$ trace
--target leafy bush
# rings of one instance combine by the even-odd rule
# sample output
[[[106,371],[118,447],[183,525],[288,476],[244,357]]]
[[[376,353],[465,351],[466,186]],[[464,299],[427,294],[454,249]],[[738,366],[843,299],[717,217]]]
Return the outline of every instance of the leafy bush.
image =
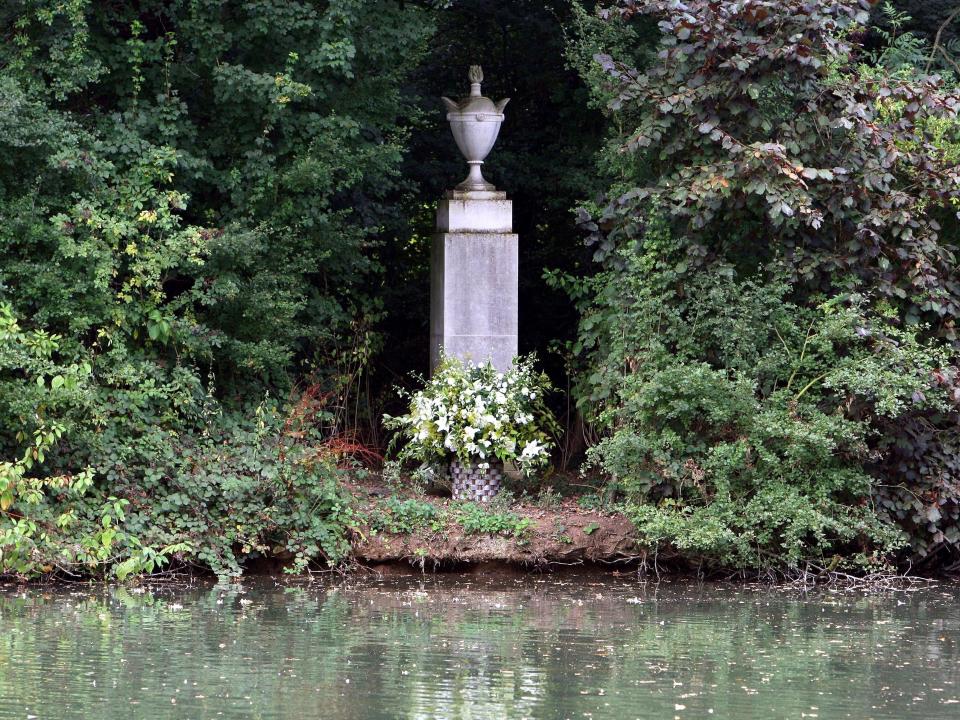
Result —
[[[919,45],[901,42],[895,52],[860,52],[870,3],[837,0],[737,3],[621,1],[587,23],[570,54],[611,116],[612,149],[600,162],[611,172],[610,197],[580,213],[603,272],[582,282],[553,278],[570,290],[583,311],[579,341],[572,349],[586,367],[578,386],[579,404],[607,434],[590,458],[627,490],[637,524],[653,546],[663,541],[718,564],[741,567],[827,566],[833,553],[861,562],[884,561],[904,542],[898,524],[921,553],[944,547],[956,533],[957,484],[949,454],[957,439],[955,354],[946,340],[954,340],[957,308],[952,236],[960,190],[956,163],[958,94],[950,76],[928,77],[903,65]]]
[[[960,547],[960,416],[956,412],[929,411],[910,413],[898,418],[881,420],[878,424],[877,452],[870,471],[880,480],[875,486],[875,501],[877,513],[907,530],[915,559],[936,565],[950,557],[950,550]],[[956,373],[949,377],[937,373],[944,381],[944,387],[956,401],[959,396]]]
[[[150,430],[137,441],[143,454],[121,455],[132,444],[126,441],[104,448],[104,459],[111,464],[101,471],[111,474],[113,491],[131,501],[126,524],[154,543],[187,541],[196,549],[180,559],[199,564],[222,576],[240,576],[246,562],[259,558],[275,558],[287,562],[286,572],[303,572],[311,562],[338,563],[349,554],[349,528],[354,524],[350,498],[340,485],[343,473],[336,465],[336,455],[324,444],[325,438],[313,428],[290,423],[289,418],[274,402],[264,401],[250,418],[235,414],[210,416],[206,424],[181,433],[164,429]]]
[[[22,456],[9,460],[0,455],[0,575],[13,574],[24,577],[53,572],[72,574],[80,572],[112,574],[121,579],[134,572],[150,572],[167,563],[171,554],[190,549],[186,543],[176,542],[156,551],[126,529],[124,512],[130,501],[91,492],[95,476],[93,468],[47,475],[41,471],[49,453],[54,453],[79,410],[88,408],[90,364],[85,362],[67,364],[57,357],[61,337],[41,330],[22,331],[10,305],[0,302],[0,401],[7,417],[16,417],[15,440],[25,446]]]
[[[795,566],[806,561],[821,561],[840,549],[876,550],[885,557],[901,543],[895,527],[882,521],[871,504],[878,481],[867,469],[877,456],[875,429],[878,421],[897,418],[913,410],[945,411],[949,406],[947,394],[934,383],[934,371],[946,364],[947,350],[919,340],[917,330],[903,330],[890,313],[882,314],[856,296],[832,299],[810,309],[791,304],[788,285],[776,279],[737,281],[728,267],[683,274],[644,271],[654,259],[665,259],[662,238],[656,238],[650,247],[618,253],[623,267],[597,277],[598,300],[584,318],[584,338],[596,369],[583,392],[606,403],[597,420],[612,430],[591,452],[591,460],[620,483],[635,504],[633,511],[642,532],[654,541],[663,540],[726,564],[742,567],[773,561]]]
[[[263,402],[249,417],[228,410],[199,387],[192,372],[132,373],[122,379],[136,386],[115,389],[95,386],[88,361],[67,363],[57,355],[61,337],[41,331],[23,332],[8,305],[0,305],[0,398],[9,417],[17,417],[16,436],[4,441],[26,445],[20,458],[0,461],[0,574],[34,575],[45,572],[127,575],[154,570],[173,559],[206,567],[221,575],[239,575],[246,560],[266,556],[290,560],[289,570],[301,571],[313,560],[341,561],[349,552],[350,501],[339,485],[341,474],[324,428],[301,401],[284,414],[275,402]],[[70,470],[80,459],[88,467],[80,473]]]

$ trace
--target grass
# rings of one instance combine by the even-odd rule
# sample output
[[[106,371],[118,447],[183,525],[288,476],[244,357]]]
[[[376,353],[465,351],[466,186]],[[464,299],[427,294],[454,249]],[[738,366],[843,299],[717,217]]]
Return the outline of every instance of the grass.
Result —
[[[488,508],[472,502],[458,502],[447,508],[439,506],[425,500],[411,499],[402,500],[394,495],[375,505],[367,514],[367,519],[372,529],[378,532],[397,534],[411,534],[428,530],[439,533],[453,524],[458,525],[466,535],[499,535],[521,538],[533,524],[532,520],[500,508]]]

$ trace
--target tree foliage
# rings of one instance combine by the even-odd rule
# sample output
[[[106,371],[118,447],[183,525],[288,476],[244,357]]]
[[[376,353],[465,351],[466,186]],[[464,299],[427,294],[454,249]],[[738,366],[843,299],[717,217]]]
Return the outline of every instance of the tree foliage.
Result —
[[[613,119],[609,194],[580,215],[604,272],[577,289],[584,313],[577,347],[587,362],[580,402],[602,404],[596,420],[608,435],[593,452],[594,461],[627,489],[653,542],[666,541],[721,563],[755,567],[827,562],[831,552],[872,561],[893,556],[897,524],[908,530],[915,551],[925,555],[960,541],[954,462],[949,457],[957,435],[955,351],[958,304],[955,246],[960,182],[956,153],[960,96],[950,75],[930,76],[907,61],[923,44],[902,42],[890,52],[863,49],[872,3],[834,0],[770,2],[624,0],[600,12],[574,45],[580,58],[593,48],[596,66],[581,62],[582,73]]]
[[[38,436],[43,439],[33,465],[4,463],[5,485],[59,487],[58,479],[89,466],[94,484],[77,512],[96,519],[95,503],[112,495],[131,506],[127,521],[160,511],[194,472],[186,463],[160,463],[170,450],[244,426],[237,439],[261,465],[285,445],[276,431],[269,443],[254,432],[253,409],[265,391],[284,394],[305,374],[334,397],[344,398],[378,344],[372,328],[383,309],[372,289],[381,270],[373,250],[390,209],[383,201],[396,186],[413,106],[403,82],[420,58],[433,27],[430,9],[387,1],[335,0],[319,3],[262,2],[241,4],[158,0],[135,4],[27,1],[0,8],[4,41],[0,50],[0,302],[9,319],[0,366],[0,458],[20,458]],[[197,525],[147,533],[165,523],[143,522],[143,535],[164,546],[212,535]],[[46,513],[19,491],[0,519],[3,530]],[[205,524],[217,527],[238,507],[211,501],[194,486],[190,502],[203,503]],[[343,524],[287,482],[287,495],[308,503],[281,511],[303,513],[309,505],[336,536]],[[338,557],[336,541],[321,542],[315,534],[297,558]],[[231,541],[203,562],[220,570],[236,570]],[[294,535],[301,520],[274,517],[250,535],[278,524]],[[246,464],[249,504],[263,488]],[[322,463],[308,471],[310,487],[331,475]],[[51,513],[68,499],[48,489]],[[41,370],[50,387],[31,385]],[[37,550],[61,561],[59,550]],[[220,485],[207,477],[207,494]]]
[[[4,285],[17,288],[16,306],[42,323],[71,326],[74,333],[98,333],[106,323],[129,335],[174,341],[181,354],[215,362],[221,378],[249,370],[282,378],[295,360],[329,358],[352,323],[377,315],[377,304],[363,288],[375,270],[368,249],[384,210],[377,202],[394,184],[403,146],[409,104],[399,88],[430,32],[429,20],[416,8],[400,9],[396,4],[338,0],[316,6],[264,3],[228,7],[220,3],[155,2],[136,7],[77,2],[51,9],[44,2],[28,3],[3,20],[13,37],[0,56],[4,67],[4,173]],[[361,31],[376,20],[383,24],[375,38]],[[159,313],[162,331],[149,332],[151,313]]]
[[[942,140],[945,133],[956,138],[960,93],[936,77],[900,78],[858,65],[853,37],[868,19],[868,3],[795,1],[783,3],[688,3],[683,10],[669,2],[621,3],[618,14],[624,19],[638,13],[659,15],[662,38],[655,65],[642,73],[606,55],[597,56],[618,93],[609,107],[637,120],[622,144],[627,153],[643,150],[654,182],[622,193],[601,221],[628,214],[653,197],[701,238],[703,249],[755,261],[760,253],[786,267],[792,277],[811,291],[834,288],[869,289],[888,297],[907,300],[906,311],[911,318],[934,318],[945,335],[954,339],[960,287],[956,281],[954,248],[941,240],[942,223],[960,208],[960,169]]]

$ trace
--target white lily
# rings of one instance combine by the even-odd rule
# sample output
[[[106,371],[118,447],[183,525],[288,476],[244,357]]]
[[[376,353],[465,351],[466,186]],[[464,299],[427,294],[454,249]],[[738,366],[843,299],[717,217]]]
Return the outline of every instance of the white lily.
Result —
[[[545,449],[543,445],[536,440],[532,440],[526,444],[520,456],[520,461],[533,460],[544,452]]]

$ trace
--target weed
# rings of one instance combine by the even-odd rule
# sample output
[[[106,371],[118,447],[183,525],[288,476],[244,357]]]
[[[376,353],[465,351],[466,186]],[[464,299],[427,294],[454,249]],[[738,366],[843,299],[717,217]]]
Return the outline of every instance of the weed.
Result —
[[[376,506],[370,517],[370,524],[377,531],[397,534],[412,533],[428,527],[435,531],[441,530],[445,523],[445,515],[442,510],[429,502],[412,499],[399,500],[396,496],[392,496]]]
[[[613,512],[618,510],[619,506],[616,497],[618,489],[615,483],[610,483],[599,491],[587,493],[578,498],[577,503],[579,507],[584,510],[590,510],[602,512]]]
[[[453,515],[466,534],[510,535],[516,538],[522,536],[533,523],[529,518],[523,518],[511,512],[491,512],[480,506],[472,503],[464,503],[459,506]]]
[[[556,509],[560,507],[562,499],[561,495],[553,487],[548,485],[542,488],[539,493],[536,500],[536,505],[543,509]]]
[[[491,511],[498,512],[508,512],[511,507],[515,505],[517,501],[513,492],[506,489],[501,489],[489,502],[487,506]]]
[[[424,496],[427,488],[434,479],[435,472],[433,468],[423,467],[417,469],[405,478],[402,473],[402,464],[395,460],[389,460],[383,463],[383,468],[381,472],[381,479],[394,494],[398,494],[404,491],[409,491],[418,496]]]

